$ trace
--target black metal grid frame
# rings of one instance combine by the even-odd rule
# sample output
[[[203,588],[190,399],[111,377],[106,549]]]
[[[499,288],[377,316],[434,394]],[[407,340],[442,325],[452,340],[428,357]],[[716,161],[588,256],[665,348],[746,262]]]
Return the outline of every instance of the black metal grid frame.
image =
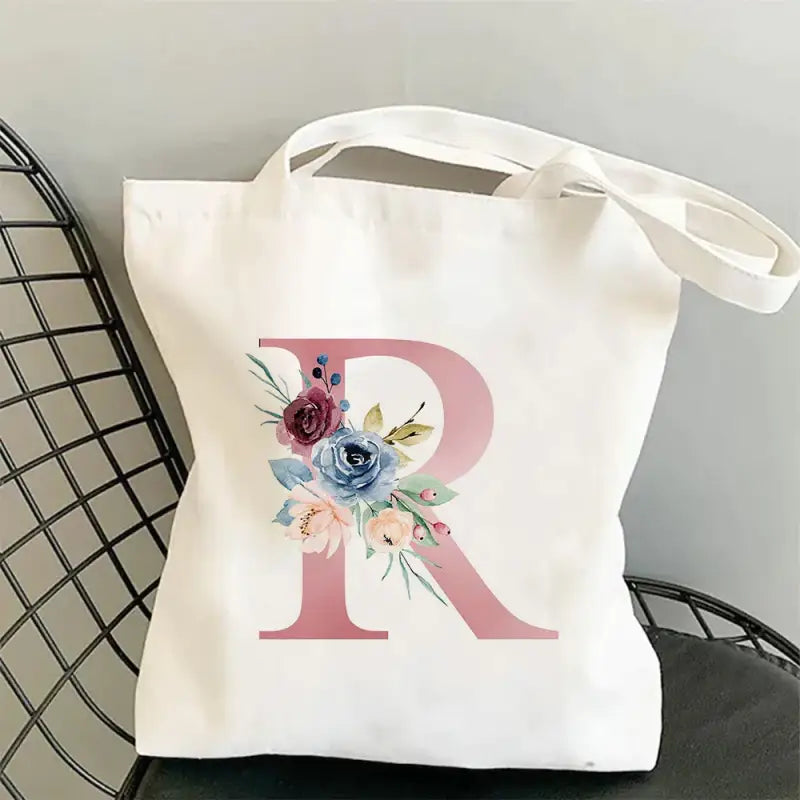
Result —
[[[124,325],[87,233],[70,202],[45,166],[7,124],[0,120],[0,151],[10,163],[0,163],[0,173],[23,174],[50,212],[51,219],[5,219],[0,213],[0,239],[15,274],[0,277],[0,292],[7,286],[21,286],[40,329],[7,338],[0,332],[0,353],[18,387],[18,393],[0,400],[0,412],[18,403],[26,404],[45,438],[49,451],[23,464],[17,464],[1,439],[0,454],[6,472],[0,476],[0,485],[15,484],[37,524],[14,539],[0,553],[0,571],[25,610],[0,636],[0,650],[30,620],[64,673],[40,702],[34,706],[0,654],[0,673],[30,718],[0,758],[0,783],[15,800],[25,800],[5,770],[32,729],[36,728],[67,765],[103,794],[114,796],[118,789],[100,780],[72,757],[64,743],[58,741],[41,717],[68,682],[95,716],[114,734],[133,744],[132,734],[113,721],[102,709],[76,675],[78,669],[102,642],[107,642],[128,670],[136,674],[139,668],[115,638],[115,630],[130,613],[137,611],[149,620],[150,612],[144,601],[156,589],[157,581],[138,591],[115,549],[125,540],[144,530],[165,556],[167,547],[154,522],[173,511],[188,473]],[[39,614],[42,608],[67,582],[73,585],[97,627],[97,635],[74,660],[68,661]],[[96,310],[97,322],[52,328],[34,289],[38,283],[79,280]],[[73,262],[64,271],[28,273],[11,236],[12,230],[59,229],[67,243]],[[64,571],[64,576],[33,602],[9,564],[10,557],[36,537],[44,537]],[[98,423],[82,391],[85,385],[124,376],[139,413],[135,417],[105,428]],[[75,377],[60,344],[66,337],[103,330],[119,363],[116,368]],[[85,569],[101,558],[108,558],[131,598],[111,619],[102,614],[80,578]],[[60,446],[39,406],[41,398],[63,389],[70,390],[91,432]],[[49,461],[57,463],[75,499],[46,518],[25,479],[31,471]],[[31,390],[14,355],[15,346],[37,340],[46,342],[64,377],[62,380]],[[83,510],[97,538],[98,548],[79,563],[71,563],[51,526],[79,507]],[[89,502],[118,485],[124,490],[140,521],[109,540]],[[158,456],[124,472],[107,439],[111,434],[144,424],[156,447]],[[115,477],[90,491],[83,491],[65,455],[90,441],[97,443]],[[175,500],[152,514],[145,510],[131,479],[162,463],[174,488]]]
[[[24,175],[49,210],[50,219],[5,219],[0,213],[0,240],[13,268],[13,275],[0,277],[0,292],[7,286],[21,287],[37,322],[39,329],[4,338],[0,320],[0,353],[16,385],[16,392],[0,401],[0,412],[18,403],[27,405],[47,443],[48,451],[22,464],[15,463],[11,453],[0,438],[0,456],[6,472],[0,474],[0,486],[15,485],[36,523],[30,529],[14,535],[0,555],[0,571],[24,611],[0,635],[0,674],[23,709],[26,720],[6,751],[0,751],[0,784],[13,800],[27,800],[6,771],[28,735],[36,728],[65,765],[103,795],[122,798],[141,775],[148,759],[134,759],[132,734],[112,719],[78,677],[79,668],[101,644],[108,643],[125,669],[136,675],[139,667],[117,640],[115,631],[131,613],[151,617],[145,602],[157,587],[157,579],[138,591],[117,549],[132,536],[148,536],[164,557],[167,548],[154,523],[174,510],[188,473],[131,342],[85,230],[77,214],[45,166],[7,124],[0,121],[0,154],[10,163],[0,163],[0,172]],[[792,673],[800,676],[800,652],[794,644],[753,617],[714,598],[680,586],[642,578],[625,578],[645,627],[659,628],[653,600],[670,600],[690,610],[701,635],[709,639],[725,639],[754,649],[761,657],[777,660]],[[89,710],[109,732],[131,745],[132,768],[122,788],[100,779],[71,754],[69,741],[59,741],[43,719],[44,714],[67,684],[72,687]],[[39,702],[32,701],[2,656],[2,649],[27,623],[31,623],[57,662],[62,673]],[[74,587],[97,628],[93,639],[73,658],[68,660],[41,615],[42,608],[68,583]],[[73,263],[68,271],[28,272],[11,236],[14,229],[58,229],[68,244]],[[60,281],[80,282],[95,309],[97,321],[52,328],[36,294],[37,284]],[[8,558],[37,537],[45,540],[65,573],[36,599],[30,599]],[[136,403],[137,415],[103,428],[83,394],[88,385],[123,376]],[[75,377],[61,345],[66,337],[103,331],[119,363],[115,367]],[[45,397],[63,389],[71,392],[91,432],[60,445],[39,405]],[[114,615],[103,614],[81,579],[88,566],[107,558],[129,594],[126,602]],[[45,342],[62,372],[62,379],[39,388],[30,388],[14,354],[15,347],[33,341]],[[53,529],[54,524],[77,508],[83,510],[97,540],[97,547],[84,559],[72,564]],[[53,513],[45,514],[28,480],[33,470],[47,462],[57,464],[75,498]],[[89,503],[117,486],[123,490],[137,513],[137,522],[111,538],[107,535]],[[158,456],[124,471],[107,439],[115,433],[142,425],[155,445]],[[91,441],[98,445],[114,477],[89,491],[82,490],[66,455]],[[175,498],[154,512],[147,512],[132,479],[157,465],[165,466]],[[720,619],[737,631],[723,635],[714,630]]]

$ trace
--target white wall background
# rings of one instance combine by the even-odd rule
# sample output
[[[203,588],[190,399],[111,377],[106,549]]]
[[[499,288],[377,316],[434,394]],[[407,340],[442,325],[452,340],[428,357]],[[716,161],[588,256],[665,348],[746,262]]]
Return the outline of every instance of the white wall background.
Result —
[[[176,398],[131,297],[121,258],[120,183],[123,176],[248,180],[291,129],[312,118],[353,108],[395,103],[426,103],[452,106],[518,121],[695,177],[743,199],[800,238],[800,47],[800,4],[789,2],[458,2],[181,2],[50,3],[1,1],[0,6],[0,113],[43,156],[83,214],[184,451],[190,451]],[[798,485],[800,474],[800,296],[778,315],[761,317],[718,302],[691,286],[685,287],[681,317],[652,427],[623,509],[630,571],[684,582],[741,605],[798,640],[798,613]]]
[[[792,2],[393,2],[44,2],[0,0],[0,114],[38,150],[83,215],[184,453],[191,452],[177,400],[132,298],[121,259],[120,186],[123,177],[249,179],[292,129],[315,117],[359,107],[397,103],[446,105],[518,121],[700,179],[754,205],[795,237],[800,237],[800,46],[800,4]],[[743,607],[796,640],[800,639],[798,608],[798,485],[800,475],[800,296],[775,316],[761,316],[728,306],[686,285],[680,319],[652,426],[623,509],[629,571],[688,584]]]

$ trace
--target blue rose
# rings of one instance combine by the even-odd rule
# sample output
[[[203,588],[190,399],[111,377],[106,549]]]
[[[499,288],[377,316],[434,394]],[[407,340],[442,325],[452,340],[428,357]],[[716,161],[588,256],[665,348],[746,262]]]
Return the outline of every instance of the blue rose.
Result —
[[[395,450],[384,442],[378,434],[365,431],[354,431],[347,428],[340,428],[332,436],[317,443],[313,448],[312,463],[318,474],[318,481],[322,489],[344,506],[351,506],[359,500],[368,501],[387,500],[394,487],[399,458]]]

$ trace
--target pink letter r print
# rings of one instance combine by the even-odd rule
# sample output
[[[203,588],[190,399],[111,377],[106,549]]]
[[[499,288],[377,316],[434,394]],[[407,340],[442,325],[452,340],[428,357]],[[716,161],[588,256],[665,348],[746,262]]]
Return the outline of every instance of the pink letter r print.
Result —
[[[342,374],[342,382],[332,389],[337,402],[345,396],[347,359],[369,356],[391,356],[412,362],[428,374],[439,390],[444,410],[444,423],[440,444],[425,469],[447,483],[463,475],[477,463],[489,442],[493,425],[492,397],[483,378],[467,360],[447,348],[419,341],[384,339],[327,340],[307,339],[260,339],[259,346],[283,348],[293,353],[302,363],[312,363],[319,352],[327,352],[329,370]],[[436,561],[443,568],[435,573],[436,582],[478,639],[556,639],[559,633],[526,623],[515,616],[500,602],[459,548],[452,536],[442,536],[436,551]],[[365,630],[354,624],[348,615],[345,596],[345,550],[341,548],[329,560],[320,554],[305,553],[303,559],[302,606],[297,620],[287,628],[275,631],[261,630],[260,639],[388,639],[388,631]]]

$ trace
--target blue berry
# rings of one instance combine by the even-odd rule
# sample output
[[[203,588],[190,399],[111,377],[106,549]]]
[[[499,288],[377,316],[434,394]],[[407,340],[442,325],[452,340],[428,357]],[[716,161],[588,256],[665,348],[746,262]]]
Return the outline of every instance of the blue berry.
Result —
[[[322,377],[322,371],[320,367],[315,367],[312,371],[312,376],[317,379],[321,379]]]
[[[330,378],[330,381],[331,385],[335,386],[341,383],[341,375],[338,373],[333,373]]]
[[[347,412],[350,408],[350,404],[348,400],[344,399],[340,402],[340,407],[342,411]]]
[[[316,360],[319,365],[324,365],[328,363],[329,358],[327,354],[324,353],[319,355],[318,356]]]

